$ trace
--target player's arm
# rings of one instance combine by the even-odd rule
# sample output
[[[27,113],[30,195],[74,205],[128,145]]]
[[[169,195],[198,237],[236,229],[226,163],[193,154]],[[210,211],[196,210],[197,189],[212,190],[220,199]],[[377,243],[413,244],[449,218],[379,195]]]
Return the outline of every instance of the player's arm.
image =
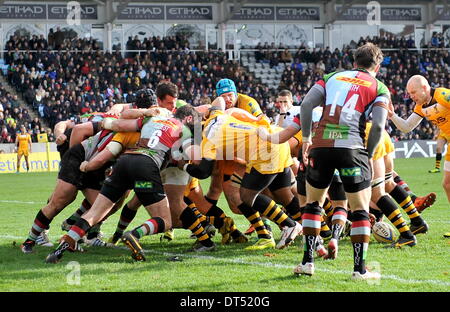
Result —
[[[104,118],[101,123],[101,128],[106,130],[110,130],[116,132],[132,132],[139,131],[142,127],[142,125],[144,118],[132,119],[122,119],[108,118]]]
[[[56,139],[55,140],[56,144],[59,145],[63,144],[67,139],[67,136],[65,135],[65,131],[74,127],[75,125],[75,123],[71,120],[64,120],[66,121],[61,121],[56,124],[54,128],[54,135]]]
[[[32,149],[32,140],[30,135],[29,134],[27,140],[29,152],[31,153]]]
[[[394,112],[390,117],[391,120],[398,129],[403,132],[406,133],[410,132],[418,126],[423,119],[423,117],[418,114],[414,112],[409,116],[406,120],[400,117]]]
[[[302,128],[302,141],[305,143],[311,143],[311,137],[312,119],[313,109],[319,106],[324,103],[325,97],[325,89],[323,85],[316,83],[308,92],[305,97],[302,103],[300,115]]]
[[[80,166],[80,171],[85,172],[92,171],[96,170],[100,168],[109,161],[115,158],[121,153],[123,148],[122,144],[116,141],[112,141],[107,144],[104,150],[97,154],[95,157],[88,161],[83,161]]]
[[[187,172],[187,173],[193,177],[200,179],[205,179],[211,176],[212,173],[214,168],[215,160],[206,158],[202,158],[199,164],[189,164],[181,162],[178,164],[182,165],[182,169]]]
[[[151,107],[153,108],[143,109],[129,109],[123,112],[120,117],[122,119],[134,119],[146,117],[162,116],[166,116],[170,113],[167,109],[155,107]]]
[[[274,133],[270,134],[267,130],[267,129],[263,127],[259,127],[257,130],[257,134],[262,140],[271,142],[272,143],[277,144],[281,144],[287,141],[291,138],[298,132],[300,131],[300,128],[296,126],[292,125],[291,125],[281,131]]]
[[[79,124],[74,127],[70,138],[70,142],[69,146],[71,147],[82,142],[84,140],[100,131],[100,123],[98,122],[84,122],[86,123]]]

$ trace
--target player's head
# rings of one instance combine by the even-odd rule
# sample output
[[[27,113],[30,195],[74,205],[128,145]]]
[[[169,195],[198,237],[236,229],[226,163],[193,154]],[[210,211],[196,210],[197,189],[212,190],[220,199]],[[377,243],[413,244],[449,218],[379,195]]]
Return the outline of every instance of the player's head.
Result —
[[[293,98],[292,93],[288,90],[282,90],[278,93],[275,105],[277,108],[281,110],[283,108],[286,110],[290,109],[293,105]]]
[[[23,125],[21,125],[20,128],[21,133],[25,134],[26,133],[27,133],[26,127]]]
[[[136,97],[135,104],[138,108],[149,108],[149,107],[157,105],[156,95],[153,89],[147,88],[146,89],[142,89],[137,91],[136,93]]]
[[[188,104],[181,107],[177,109],[174,115],[175,118],[180,120],[181,121],[185,124],[189,126],[193,125],[195,122],[199,122],[201,121],[201,117],[200,116],[194,108],[194,107]]]
[[[228,79],[221,79],[216,85],[216,90],[217,96],[221,97],[225,100],[226,106],[227,109],[235,106],[237,101],[237,90],[235,84],[232,80]]]
[[[407,88],[407,91],[411,98],[415,103],[420,105],[425,104],[428,100],[429,102],[431,88],[426,78],[420,75],[414,75],[408,80],[406,88]]]
[[[168,109],[169,111],[173,111],[176,107],[176,104],[178,96],[178,87],[174,84],[170,82],[164,81],[160,83],[159,83],[156,89],[156,93],[158,104],[158,106]]]
[[[370,72],[377,73],[383,60],[383,54],[380,48],[373,44],[369,42],[360,47],[355,51],[354,55],[354,59],[355,67],[361,68],[365,69]]]

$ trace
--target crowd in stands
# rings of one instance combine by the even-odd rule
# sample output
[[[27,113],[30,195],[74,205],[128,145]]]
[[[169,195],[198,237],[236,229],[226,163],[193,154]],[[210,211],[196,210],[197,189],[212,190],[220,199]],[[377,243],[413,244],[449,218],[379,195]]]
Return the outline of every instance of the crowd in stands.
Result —
[[[180,88],[180,98],[194,105],[209,103],[214,96],[215,83],[223,77],[234,79],[239,92],[255,98],[269,117],[276,115],[275,101],[277,90],[262,84],[235,60],[229,60],[225,53],[206,51],[193,53],[186,38],[177,36],[145,38],[142,42],[137,36],[128,38],[126,49],[145,50],[140,52],[129,52],[123,56],[118,50],[111,53],[100,50],[97,42],[93,39],[65,38],[60,36],[62,32],[58,29],[46,38],[39,36],[29,38],[13,36],[7,41],[3,58],[8,67],[7,76],[8,82],[22,95],[24,99],[51,128],[59,121],[71,118],[77,120],[83,114],[95,111],[106,111],[116,103],[130,103],[134,101],[134,92],[145,87],[155,88],[161,80],[170,80]],[[428,49],[420,53],[415,50],[408,50],[414,43],[411,38],[399,38],[389,35],[380,37],[360,38],[357,47],[369,41],[379,44],[383,48],[400,48],[400,50],[385,52],[385,58],[378,78],[389,87],[397,111],[406,116],[412,112],[413,104],[405,90],[406,82],[411,75],[422,74],[430,81],[432,87],[448,85],[450,58],[448,51]],[[301,45],[295,52],[282,46],[266,45],[258,45],[255,55],[256,61],[269,63],[270,67],[286,64],[279,88],[291,90],[294,95],[294,102],[298,105],[311,86],[326,73],[352,68],[353,59],[351,47],[332,51],[328,48],[309,48]],[[19,123],[28,123],[29,129],[42,128],[24,119],[29,115],[19,108],[17,112],[5,95],[1,94],[0,100],[3,105],[2,123],[8,127],[6,112]],[[433,139],[433,127],[425,120],[421,126],[411,134],[403,134],[391,128],[394,139]],[[442,34],[433,34],[437,38],[442,38]],[[53,48],[60,51],[52,53]]]

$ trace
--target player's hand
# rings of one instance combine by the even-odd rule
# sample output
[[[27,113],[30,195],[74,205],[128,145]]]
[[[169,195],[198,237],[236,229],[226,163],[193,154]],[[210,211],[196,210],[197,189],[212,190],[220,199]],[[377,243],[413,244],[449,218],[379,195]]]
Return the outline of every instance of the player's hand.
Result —
[[[121,113],[123,110],[123,108],[121,107],[114,107],[113,105],[113,109],[112,107],[109,111],[108,110],[106,114],[115,116],[119,117]]]
[[[86,168],[88,163],[88,161],[83,161],[80,165],[79,169],[80,169],[81,172],[87,172]]]
[[[67,140],[67,136],[64,134],[59,135],[56,139],[56,141],[55,141],[57,145],[61,145],[62,144]]]
[[[303,142],[302,145],[302,154],[303,162],[306,168],[309,162],[308,158],[309,152],[309,150],[311,146],[311,142]]]
[[[225,110],[226,108],[226,104],[225,99],[219,96],[215,99],[214,100],[211,104],[212,107],[220,107],[221,110]]]
[[[153,117],[158,115],[162,113],[161,112],[159,108],[153,107],[155,108],[150,108],[144,111],[144,116],[147,117]]]

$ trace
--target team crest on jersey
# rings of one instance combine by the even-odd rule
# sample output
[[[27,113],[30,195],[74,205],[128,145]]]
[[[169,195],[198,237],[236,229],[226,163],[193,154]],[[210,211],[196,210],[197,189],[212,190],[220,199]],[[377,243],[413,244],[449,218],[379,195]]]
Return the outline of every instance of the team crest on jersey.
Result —
[[[337,80],[350,83],[352,84],[361,86],[366,87],[370,87],[372,84],[372,82],[357,78],[346,77],[344,76],[340,76],[335,79]]]

